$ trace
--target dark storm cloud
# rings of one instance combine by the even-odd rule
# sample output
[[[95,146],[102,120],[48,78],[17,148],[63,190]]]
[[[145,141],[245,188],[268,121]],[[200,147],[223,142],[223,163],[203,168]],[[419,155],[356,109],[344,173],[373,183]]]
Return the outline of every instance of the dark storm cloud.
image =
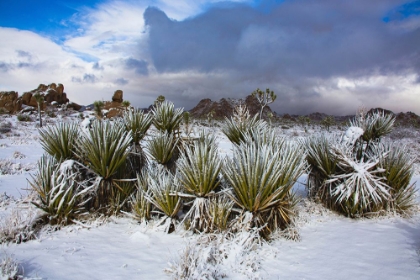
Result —
[[[143,75],[147,75],[148,73],[148,67],[147,69],[148,64],[147,62],[143,60],[138,60],[133,58],[129,58],[124,60],[124,64],[126,69],[134,69],[137,74]]]
[[[148,8],[144,13],[145,23],[150,26],[150,48],[155,67],[161,72],[193,69],[203,71],[211,71],[223,69],[243,71],[252,74],[263,76],[283,75],[287,76],[322,77],[345,74],[361,74],[378,69],[384,71],[402,71],[413,63],[412,56],[419,59],[420,29],[402,33],[394,31],[383,19],[387,11],[405,1],[287,1],[272,8],[270,12],[266,13],[256,8],[238,4],[229,8],[214,8],[199,16],[179,22],[170,20],[163,12],[154,8]]]
[[[374,74],[391,75],[399,75],[414,71],[420,74],[420,28],[401,27],[404,20],[419,15],[406,13],[404,17],[392,16],[397,12],[404,10],[403,5],[412,2],[400,0],[361,0],[349,1],[323,0],[319,1],[297,0],[278,3],[274,1],[263,1],[257,8],[241,4],[232,4],[227,7],[215,7],[200,15],[180,21],[171,20],[160,10],[150,7],[144,13],[145,24],[149,27],[149,45],[152,61],[157,71],[161,73],[194,70],[206,73],[223,71],[241,76],[238,80],[253,85],[264,87],[269,84],[280,83],[288,93],[280,93],[284,98],[297,105],[301,99],[314,100],[320,97],[316,87],[316,81],[333,77],[357,78]]]

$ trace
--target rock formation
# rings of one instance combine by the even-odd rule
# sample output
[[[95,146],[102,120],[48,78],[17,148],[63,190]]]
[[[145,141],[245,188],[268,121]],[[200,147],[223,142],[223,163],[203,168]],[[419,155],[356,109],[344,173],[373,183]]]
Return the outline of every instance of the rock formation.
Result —
[[[0,92],[0,107],[3,111],[7,111],[9,113],[13,113],[17,112],[21,110],[23,105],[34,107],[36,108],[38,105],[34,96],[34,94],[38,92],[44,96],[44,102],[42,106],[43,111],[47,105],[50,105],[54,102],[56,104],[60,105],[64,104],[69,103],[69,98],[68,100],[67,95],[64,91],[64,86],[61,84],[57,84],[53,83],[49,85],[41,84],[35,89],[24,93],[19,97],[17,92],[13,91],[5,92]],[[81,108],[80,104],[70,103],[69,108],[77,110]]]
[[[59,105],[65,104],[69,102],[69,100],[64,92],[64,86],[61,84],[57,84],[53,83],[49,85],[40,84],[37,89],[24,93],[21,98],[22,102],[24,105],[36,107],[37,103],[33,95],[38,92],[42,94],[44,97],[45,104],[44,102],[42,109],[45,109],[46,105],[48,105],[55,101]]]
[[[123,91],[121,90],[116,90],[113,95],[112,97],[112,101],[105,101],[104,104],[104,109],[108,111],[106,115],[107,118],[113,118],[111,117],[121,116],[124,110],[123,105],[122,107],[123,97]]]
[[[9,113],[13,113],[21,109],[22,101],[18,99],[18,93],[14,91],[10,91],[8,92],[0,92],[0,109],[4,112]]]
[[[190,111],[191,115],[195,118],[207,118],[211,112],[213,114],[212,118],[217,119],[222,119],[225,117],[229,117],[233,114],[235,107],[241,104],[246,106],[251,116],[253,116],[260,113],[261,106],[256,98],[250,95],[244,99],[229,99],[223,98],[219,101],[213,101],[210,99],[203,99]],[[265,107],[263,112],[263,116],[266,117],[269,112],[272,112],[269,106]]]
[[[123,101],[123,91],[121,90],[116,90],[114,93],[113,98],[112,96],[112,100],[113,102],[122,103]]]

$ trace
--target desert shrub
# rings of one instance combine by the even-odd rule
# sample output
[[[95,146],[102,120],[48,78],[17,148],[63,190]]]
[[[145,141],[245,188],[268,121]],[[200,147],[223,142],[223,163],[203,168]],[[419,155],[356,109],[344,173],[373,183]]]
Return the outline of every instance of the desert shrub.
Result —
[[[32,119],[29,115],[25,114],[18,114],[17,116],[17,120],[21,122],[28,122],[32,121]]]
[[[29,182],[32,188],[37,195],[37,201],[32,202],[36,207],[44,211],[46,214],[50,224],[64,225],[69,223],[78,215],[82,214],[84,211],[84,204],[88,201],[84,198],[84,194],[89,191],[91,187],[87,187],[80,184],[74,179],[78,174],[66,169],[63,165],[59,165],[55,159],[49,156],[43,156],[38,163],[38,171]]]
[[[183,108],[174,109],[174,105],[172,102],[164,101],[162,103],[158,103],[155,108],[152,109],[153,117],[154,115],[153,123],[156,128],[162,132],[165,132],[169,134],[175,133],[179,128],[181,122],[183,118]]]
[[[89,130],[77,140],[76,153],[81,162],[86,163],[88,168],[97,175],[100,181],[97,185],[95,192],[94,205],[96,209],[102,208],[106,209],[109,204],[117,186],[113,183],[119,169],[125,166],[131,140],[131,136],[122,124],[118,123],[112,124],[108,122],[104,122],[100,121],[93,124],[92,129]]]
[[[169,233],[175,230],[175,227],[177,223],[177,216],[182,206],[182,202],[181,198],[178,194],[182,189],[180,183],[174,175],[161,165],[149,167],[147,181],[148,187],[148,191],[145,195],[146,199],[154,206],[163,217],[159,224],[164,226],[164,230]]]
[[[224,176],[232,189],[231,193],[228,193],[232,200],[242,209],[242,213],[239,218],[241,224],[247,228],[258,228],[262,236],[267,237],[274,230],[286,227],[292,220],[296,203],[291,192],[292,186],[305,169],[305,163],[302,150],[299,145],[289,143],[268,145],[256,142],[240,145],[234,150],[232,159],[228,159],[223,170]]]
[[[18,280],[23,279],[24,273],[23,268],[19,263],[19,262],[14,259],[11,255],[6,254],[5,253],[0,261],[0,277],[1,279],[12,280]]]
[[[13,126],[12,126],[11,122],[5,121],[0,124],[0,133],[4,134],[7,133],[11,132]]]
[[[26,213],[18,209],[13,209],[10,215],[6,217],[0,221],[0,244],[8,242],[21,243],[35,238],[36,231],[34,227],[38,219],[34,212]]]
[[[40,139],[41,145],[46,152],[57,159],[59,161],[65,161],[63,160],[74,158],[75,156],[74,154],[77,140],[79,136],[79,128],[77,124],[73,123],[59,123],[59,124],[39,129]]]
[[[260,239],[256,231],[242,232],[235,234],[230,233],[213,235],[213,234],[202,235],[193,242],[188,244],[184,250],[179,255],[176,260],[169,262],[169,267],[164,270],[171,275],[173,279],[219,279],[228,278],[233,274],[240,277],[235,278],[252,279],[261,279],[259,272],[264,255],[259,253],[259,249],[263,246],[264,241]]]
[[[258,115],[253,116],[255,117],[250,117],[249,112],[246,108],[247,107],[237,106],[233,115],[229,120],[227,117],[221,127],[221,131],[225,134],[230,141],[235,144],[239,144],[245,140],[245,135],[252,130],[258,130],[262,131],[266,129],[267,125],[266,121],[258,120]]]
[[[188,197],[193,199],[193,203],[190,210],[186,215],[186,219],[191,219],[190,228],[199,231],[208,231],[213,221],[209,215],[209,198],[215,195],[216,188],[220,186],[220,180],[219,176],[223,165],[223,161],[218,155],[217,147],[212,140],[204,140],[198,141],[191,146],[187,146],[177,162],[178,177],[179,181],[183,188],[183,191]]]

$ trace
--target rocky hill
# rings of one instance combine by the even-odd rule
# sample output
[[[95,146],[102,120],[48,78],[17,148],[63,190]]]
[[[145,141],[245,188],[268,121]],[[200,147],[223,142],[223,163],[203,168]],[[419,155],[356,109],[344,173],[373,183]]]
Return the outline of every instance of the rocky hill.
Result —
[[[199,102],[194,108],[190,110],[191,115],[195,118],[206,118],[211,115],[213,119],[223,119],[232,116],[235,107],[239,105],[245,105],[248,109],[251,115],[259,114],[261,106],[256,98],[249,94],[245,99],[241,99],[223,98],[218,101],[213,101],[210,99],[204,99]],[[271,108],[268,106],[264,108],[263,117],[267,117],[268,114],[272,112]]]

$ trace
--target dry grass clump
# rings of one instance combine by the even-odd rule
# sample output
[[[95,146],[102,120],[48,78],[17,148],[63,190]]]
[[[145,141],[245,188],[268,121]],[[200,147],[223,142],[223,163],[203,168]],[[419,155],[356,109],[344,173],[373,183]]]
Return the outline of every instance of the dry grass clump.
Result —
[[[23,268],[18,261],[13,258],[13,256],[8,254],[4,254],[4,255],[0,261],[0,278],[2,279],[13,280],[17,280],[24,279],[24,272]]]

